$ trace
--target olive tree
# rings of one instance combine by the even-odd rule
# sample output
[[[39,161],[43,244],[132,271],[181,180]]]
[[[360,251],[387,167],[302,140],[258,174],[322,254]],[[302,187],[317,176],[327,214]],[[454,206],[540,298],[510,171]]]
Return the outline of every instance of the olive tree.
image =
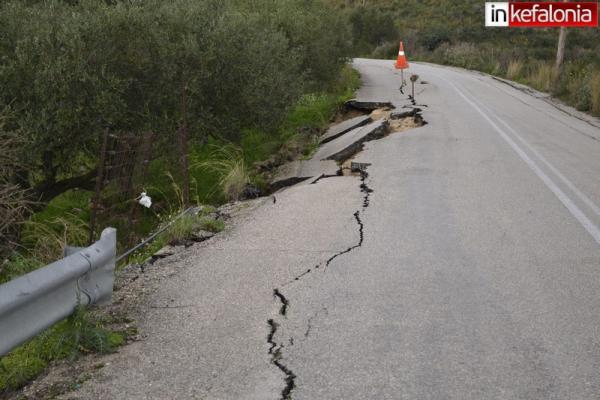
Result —
[[[12,180],[44,203],[72,188],[92,189],[96,172],[101,135],[105,130],[141,135],[151,130],[167,151],[175,141],[175,135],[183,128],[193,142],[202,143],[208,135],[236,141],[244,128],[274,130],[287,110],[305,91],[323,87],[333,80],[344,62],[348,39],[342,20],[316,0],[259,0],[248,2],[239,0],[107,1],[84,0],[74,1],[31,1],[9,0],[0,6],[0,107],[10,106],[13,112],[12,125],[26,140],[20,150],[23,164],[14,171]]]

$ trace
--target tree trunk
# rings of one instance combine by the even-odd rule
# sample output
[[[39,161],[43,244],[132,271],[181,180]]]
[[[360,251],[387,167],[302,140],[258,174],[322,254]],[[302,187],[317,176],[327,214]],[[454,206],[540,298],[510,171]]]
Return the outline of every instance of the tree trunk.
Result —
[[[93,169],[82,175],[53,182],[43,182],[36,186],[33,190],[37,198],[35,200],[39,201],[39,206],[33,208],[39,209],[43,208],[46,202],[47,203],[57,196],[69,190],[77,188],[87,190],[93,190],[94,187],[97,170]]]
[[[566,44],[567,31],[566,27],[561,27],[560,30],[559,35],[557,52],[555,69],[556,77],[556,81],[559,80],[562,73],[562,69],[564,61],[565,52]],[[562,0],[566,3],[569,0]]]
[[[556,62],[556,67],[557,77],[561,73],[564,60],[565,51],[566,43],[567,29],[561,26],[559,35]]]
[[[189,173],[188,150],[187,102],[186,93],[186,85],[184,81],[182,84],[182,119],[179,131],[180,152],[182,172],[183,181],[182,198],[184,209],[188,207],[190,203],[190,182]]]

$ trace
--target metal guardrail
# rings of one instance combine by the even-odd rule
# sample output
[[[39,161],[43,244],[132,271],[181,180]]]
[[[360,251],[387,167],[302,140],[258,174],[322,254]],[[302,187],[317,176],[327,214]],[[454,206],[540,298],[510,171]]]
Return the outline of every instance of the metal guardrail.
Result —
[[[189,207],[174,218],[167,224],[162,227],[138,244],[117,257],[116,260],[117,263],[144,247],[150,243],[160,234],[169,228],[178,220],[189,213],[194,211],[198,212],[198,207]]]
[[[86,248],[67,248],[65,252],[67,257],[4,284],[0,285],[0,357],[13,349],[59,321],[70,315],[78,304],[105,304],[110,302],[113,289],[116,252],[116,229],[108,228],[102,232],[100,240]]]

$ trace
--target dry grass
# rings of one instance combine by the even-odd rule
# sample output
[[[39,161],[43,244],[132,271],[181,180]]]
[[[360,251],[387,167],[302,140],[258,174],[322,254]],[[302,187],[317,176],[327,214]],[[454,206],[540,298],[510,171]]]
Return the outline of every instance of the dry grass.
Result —
[[[519,60],[514,60],[509,62],[506,75],[508,79],[513,80],[514,80],[521,76],[521,74],[523,67],[523,63]]]
[[[0,253],[4,252],[7,246],[10,247],[12,238],[18,228],[23,222],[25,217],[29,212],[31,204],[29,197],[29,192],[16,185],[5,181],[0,181]]]
[[[184,210],[186,205],[184,199],[183,191],[181,187],[173,176],[170,172],[166,172],[165,174],[169,180],[171,184],[171,188],[175,196],[176,200],[176,204],[173,204],[169,201],[167,201],[168,205],[169,214],[173,215],[177,214],[180,210]],[[167,195],[166,197],[162,192],[164,198],[167,199]],[[157,188],[154,189],[160,192]]]
[[[492,74],[495,75],[500,75],[502,72],[502,65],[499,61],[495,61],[494,66],[492,70]]]
[[[30,199],[29,192],[13,182],[12,181],[14,171],[21,167],[23,162],[20,156],[20,149],[24,144],[24,139],[18,132],[12,131],[8,131],[4,129],[9,110],[5,109],[0,112],[0,255],[7,252],[15,245],[12,242],[17,234],[20,225],[24,222],[25,216],[30,213],[30,208],[33,204]]]
[[[600,116],[600,71],[593,71],[590,84],[591,86],[591,112],[595,115]]]
[[[31,256],[37,260],[45,264],[51,263],[63,257],[64,248],[68,245],[84,246],[87,242],[89,231],[89,225],[74,214],[66,214],[50,221],[38,222],[32,220],[25,222],[23,226],[22,241],[30,250]]]
[[[534,64],[532,68],[528,77],[528,80],[533,87],[537,89],[545,92],[549,92],[552,88],[555,81],[556,74],[554,66],[550,64],[542,62]]]
[[[436,49],[435,53],[440,56],[441,56],[445,63],[465,68],[471,69],[475,68],[483,62],[482,57],[482,53],[478,47],[471,43],[462,43],[450,46],[446,42]]]

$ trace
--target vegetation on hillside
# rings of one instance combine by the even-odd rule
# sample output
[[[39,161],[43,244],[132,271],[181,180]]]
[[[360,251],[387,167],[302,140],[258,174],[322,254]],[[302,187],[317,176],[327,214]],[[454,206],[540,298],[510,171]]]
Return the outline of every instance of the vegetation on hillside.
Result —
[[[404,41],[407,53],[412,60],[421,60],[479,70],[521,82],[543,91],[550,92],[580,110],[600,115],[600,96],[597,89],[600,85],[600,31],[596,28],[568,28],[566,60],[562,74],[558,78],[554,71],[558,34],[558,29],[520,29],[488,28],[484,27],[484,2],[476,0],[443,1],[439,0],[326,0],[332,5],[348,14],[353,34],[354,55],[381,58],[395,58],[399,38]]]
[[[339,76],[346,61],[350,33],[342,16],[329,10],[318,0],[203,1],[188,0],[131,2],[127,1],[13,1],[0,5],[0,129],[7,155],[0,160],[0,208],[6,222],[1,231],[0,253],[10,260],[12,252],[33,253],[40,262],[59,255],[56,251],[35,251],[44,242],[56,242],[55,236],[70,240],[72,245],[86,244],[88,238],[77,229],[89,221],[90,200],[94,194],[103,134],[140,136],[153,132],[153,150],[147,176],[135,195],[146,189],[154,200],[154,212],[142,212],[137,227],[139,236],[149,232],[160,217],[180,206],[182,181],[180,131],[186,131],[192,201],[215,203],[238,198],[243,187],[252,181],[252,163],[269,156],[302,127],[294,122],[301,107],[322,107],[326,98],[326,119],[332,113],[331,105],[345,89],[340,89]],[[237,148],[229,154],[238,158],[227,166],[238,168],[238,176],[222,169],[206,168],[208,161],[223,165],[222,154],[215,154],[214,147]],[[123,234],[128,230],[121,215],[103,220],[100,227],[115,223]],[[134,198],[126,198],[120,210],[129,211]]]
[[[357,74],[345,64],[350,56],[394,58],[401,38],[411,60],[422,60],[480,70],[519,81],[558,96],[579,109],[600,115],[600,34],[598,29],[570,29],[564,71],[558,78],[553,67],[558,34],[556,29],[490,29],[483,27],[483,2],[478,0],[205,0],[105,0],[8,0],[0,3],[0,160],[0,284],[61,257],[64,245],[88,245],[94,195],[105,137],[153,138],[146,171],[136,176],[132,189],[120,194],[118,185],[107,187],[103,196],[121,195],[115,205],[101,216],[91,238],[107,225],[118,227],[120,252],[159,227],[190,203],[217,205],[244,197],[248,189],[264,192],[267,185],[258,166],[272,159],[282,162],[310,154],[318,142],[317,137],[344,101],[351,97],[359,82]],[[74,357],[82,351],[109,351],[122,341],[122,335],[104,329],[102,318],[90,320],[81,309],[77,314],[0,360],[0,391],[18,388],[41,371],[53,360]],[[134,255],[133,261],[143,261],[149,253],[199,227],[218,232],[224,226],[201,218],[183,217],[145,250]],[[152,209],[144,209],[135,202],[142,190],[152,197]]]

